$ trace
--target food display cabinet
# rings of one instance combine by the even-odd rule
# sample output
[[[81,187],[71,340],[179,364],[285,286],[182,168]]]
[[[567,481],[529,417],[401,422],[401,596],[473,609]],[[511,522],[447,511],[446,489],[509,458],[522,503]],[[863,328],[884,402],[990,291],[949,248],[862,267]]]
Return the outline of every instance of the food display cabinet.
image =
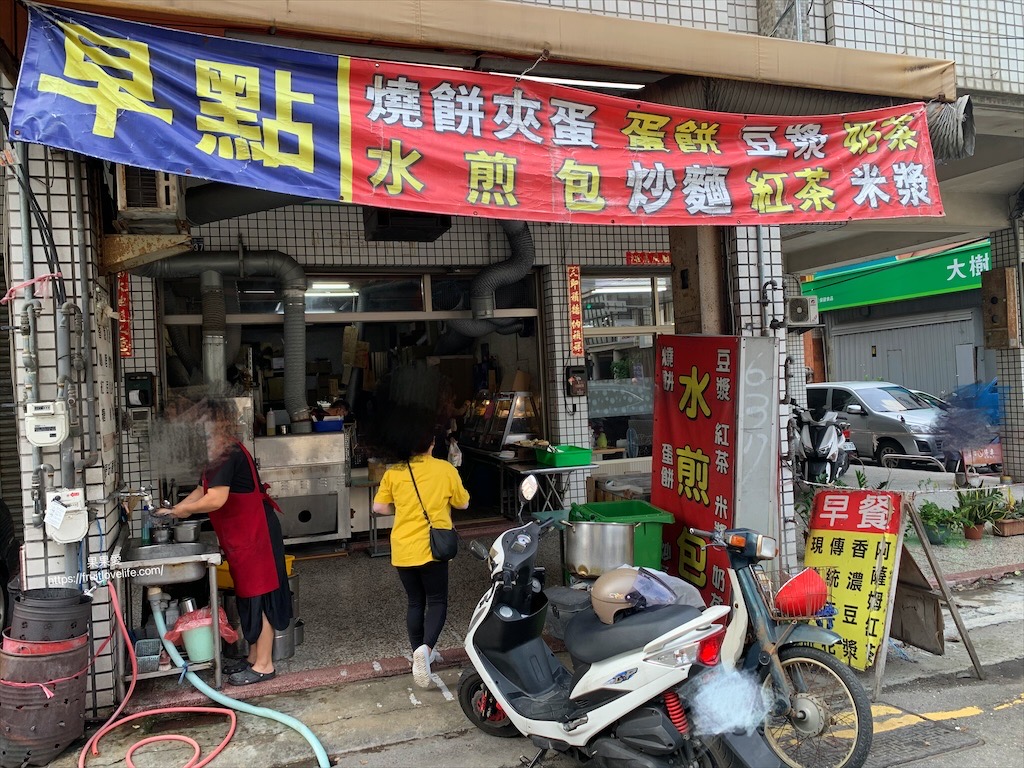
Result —
[[[460,442],[470,447],[486,451],[499,452],[506,445],[518,441],[538,438],[540,433],[540,421],[532,393],[527,391],[507,392],[474,401],[467,413]]]

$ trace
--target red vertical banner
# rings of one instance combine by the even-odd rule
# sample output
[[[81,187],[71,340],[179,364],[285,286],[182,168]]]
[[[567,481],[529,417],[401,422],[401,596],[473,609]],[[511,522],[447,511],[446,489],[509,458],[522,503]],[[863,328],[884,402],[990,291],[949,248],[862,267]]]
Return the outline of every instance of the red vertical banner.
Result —
[[[673,514],[677,522],[667,527],[666,538],[671,547],[668,569],[698,587],[709,605],[729,603],[728,561],[724,550],[704,548],[704,540],[690,535],[686,528],[693,527],[708,530],[732,527],[734,519],[734,466],[736,457],[739,338],[732,336],[668,336],[658,336],[654,415],[652,504]]]
[[[570,351],[570,357],[584,357],[583,319],[580,265],[568,265],[567,272],[569,307]]]
[[[133,341],[131,327],[132,312],[130,282],[130,274],[126,272],[118,273],[117,284],[117,302],[119,322],[118,329],[119,352],[121,358],[129,358],[133,356]]]

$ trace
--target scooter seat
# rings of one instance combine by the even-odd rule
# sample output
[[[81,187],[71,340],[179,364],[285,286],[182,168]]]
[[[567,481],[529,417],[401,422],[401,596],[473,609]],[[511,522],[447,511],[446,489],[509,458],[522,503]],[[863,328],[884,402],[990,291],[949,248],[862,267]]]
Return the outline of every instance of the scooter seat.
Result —
[[[643,646],[665,633],[701,615],[701,609],[687,605],[668,605],[651,607],[626,617],[611,625],[603,624],[591,607],[583,610],[570,620],[565,631],[564,643],[573,659],[588,663],[594,663]]]

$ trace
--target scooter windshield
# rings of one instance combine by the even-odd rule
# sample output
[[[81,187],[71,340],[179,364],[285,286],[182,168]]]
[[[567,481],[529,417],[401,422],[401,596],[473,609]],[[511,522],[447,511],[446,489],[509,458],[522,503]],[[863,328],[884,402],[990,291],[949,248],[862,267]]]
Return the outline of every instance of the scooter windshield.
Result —
[[[637,576],[631,589],[626,596],[626,600],[635,607],[646,607],[658,605],[670,605],[676,602],[677,596],[668,585],[652,572],[644,568],[640,568],[637,572]]]

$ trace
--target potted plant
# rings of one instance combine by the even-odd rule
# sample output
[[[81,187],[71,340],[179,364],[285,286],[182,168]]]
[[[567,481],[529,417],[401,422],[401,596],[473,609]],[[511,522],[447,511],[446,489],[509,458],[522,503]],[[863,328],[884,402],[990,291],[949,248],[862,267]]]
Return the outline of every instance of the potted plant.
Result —
[[[1010,496],[1004,503],[1000,510],[1000,517],[993,521],[994,534],[1001,536],[1024,535],[1024,503],[1018,503]]]
[[[934,545],[941,545],[946,544],[963,524],[963,519],[959,511],[941,507],[933,501],[929,500],[922,503],[918,511],[929,542]]]
[[[956,511],[962,516],[965,538],[977,540],[982,538],[986,523],[993,522],[1002,516],[1004,501],[1000,489],[993,488],[988,490],[979,489],[957,492],[958,506]]]

